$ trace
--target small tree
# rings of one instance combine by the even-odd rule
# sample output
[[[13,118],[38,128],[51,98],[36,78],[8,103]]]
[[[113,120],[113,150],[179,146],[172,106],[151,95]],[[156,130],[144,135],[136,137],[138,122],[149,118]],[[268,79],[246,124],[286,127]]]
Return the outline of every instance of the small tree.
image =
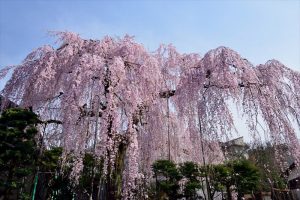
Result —
[[[22,190],[24,186],[24,182],[26,177],[34,171],[34,167],[36,162],[36,155],[38,151],[35,139],[37,132],[36,125],[38,122],[38,116],[34,113],[28,110],[20,108],[13,108],[7,110],[3,112],[0,118],[0,174],[1,172],[0,181],[1,186],[5,190],[2,192],[4,199],[9,199],[12,191],[18,189]]]
[[[238,199],[241,199],[245,193],[249,193],[256,190],[259,182],[260,176],[258,168],[249,161],[244,159],[242,160],[236,160],[228,162],[224,164],[212,165],[205,167],[201,167],[201,171],[205,172],[209,178],[210,192],[210,198],[213,199],[216,192],[218,191],[222,193],[226,191],[228,200],[232,200],[232,185],[238,194]]]
[[[199,180],[200,176],[199,166],[196,163],[192,162],[187,162],[180,164],[179,170],[183,176],[187,179],[184,190],[184,196],[189,199],[195,199],[197,195],[197,190],[201,188],[201,185]]]
[[[233,172],[233,178],[238,195],[238,199],[242,199],[242,198],[245,193],[249,193],[257,189],[260,177],[258,168],[249,161],[247,160],[238,160],[228,164],[232,166]]]
[[[217,165],[213,165],[209,166],[211,168],[208,174],[210,182],[211,190],[211,199],[213,199],[215,192],[219,191],[220,193],[221,191],[223,196],[223,191],[226,190],[227,194],[227,199],[231,199],[231,192],[230,187],[234,184],[232,176],[233,172],[234,173],[232,168],[225,164],[221,164]]]
[[[166,195],[171,199],[176,199],[177,195],[177,191],[179,188],[178,182],[181,178],[181,176],[174,162],[169,160],[158,160],[154,162],[152,166],[156,183],[156,190],[157,198],[160,198]]]
[[[49,197],[54,195],[55,191],[53,187],[59,178],[57,176],[60,170],[60,166],[59,162],[62,154],[62,148],[60,147],[55,147],[49,150],[44,150],[42,154],[38,159],[38,163],[37,164],[39,168],[38,180],[36,190],[35,198],[38,199],[48,199]]]

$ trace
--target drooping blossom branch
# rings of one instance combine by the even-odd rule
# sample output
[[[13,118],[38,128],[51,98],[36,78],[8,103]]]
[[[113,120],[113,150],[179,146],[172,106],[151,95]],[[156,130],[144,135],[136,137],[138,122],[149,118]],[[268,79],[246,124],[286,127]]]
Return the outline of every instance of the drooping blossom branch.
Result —
[[[221,162],[223,159],[218,142],[223,137],[228,138],[235,130],[235,123],[233,119],[233,105],[237,105],[246,117],[249,131],[253,138],[264,130],[271,138],[274,144],[286,143],[296,159],[300,159],[299,139],[297,138],[293,121],[300,128],[300,74],[286,67],[278,61],[272,60],[263,65],[255,67],[248,61],[229,48],[221,47],[210,51],[201,58],[196,54],[181,54],[171,45],[162,45],[153,53],[149,53],[142,45],[137,43],[129,36],[119,39],[106,36],[101,40],[84,40],[78,34],[67,32],[53,32],[59,39],[60,48],[55,49],[50,46],[41,47],[30,53],[20,65],[14,67],[14,73],[2,92],[3,97],[23,107],[29,107],[39,114],[42,121],[58,121],[62,123],[46,125],[43,145],[58,145],[63,147],[65,165],[69,162],[66,156],[73,154],[74,159],[72,175],[75,181],[83,167],[82,160],[84,153],[88,152],[104,162],[103,172],[108,183],[114,171],[116,159],[123,159],[125,165],[122,171],[123,199],[133,199],[140,179],[151,176],[151,165],[155,159],[169,158],[179,162],[190,160],[200,163],[204,160],[210,163]],[[9,67],[0,71],[0,76],[7,74]],[[201,144],[206,147],[201,149]]]

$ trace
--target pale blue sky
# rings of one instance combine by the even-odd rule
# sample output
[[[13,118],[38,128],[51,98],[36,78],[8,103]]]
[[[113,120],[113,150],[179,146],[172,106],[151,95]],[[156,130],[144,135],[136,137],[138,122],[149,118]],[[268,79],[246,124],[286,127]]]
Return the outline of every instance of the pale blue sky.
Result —
[[[156,49],[160,43],[173,43],[180,52],[196,52],[202,55],[209,50],[221,46],[227,46],[235,50],[255,64],[263,63],[272,58],[277,59],[289,67],[300,71],[300,1],[294,0],[287,1],[271,0],[257,0],[247,1],[243,0],[227,1],[216,0],[212,1],[169,1],[165,0],[139,1],[104,1],[54,0],[50,1],[42,0],[0,0],[0,67],[20,63],[27,54],[34,49],[44,44],[53,44],[54,40],[47,35],[47,30],[67,30],[78,32],[83,38],[101,38],[105,35],[122,36],[127,33],[136,36],[136,40],[142,43],[150,50]]]

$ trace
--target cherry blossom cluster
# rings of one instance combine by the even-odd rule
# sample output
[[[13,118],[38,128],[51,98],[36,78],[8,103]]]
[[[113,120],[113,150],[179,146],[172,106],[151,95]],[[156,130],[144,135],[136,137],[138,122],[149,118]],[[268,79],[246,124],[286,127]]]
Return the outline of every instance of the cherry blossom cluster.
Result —
[[[219,163],[224,159],[219,146],[220,138],[229,138],[235,127],[232,112],[235,104],[246,118],[250,133],[253,138],[260,134],[268,134],[275,144],[288,144],[290,151],[296,159],[300,159],[300,147],[294,126],[300,127],[300,74],[286,67],[278,61],[272,60],[262,65],[254,66],[236,52],[226,47],[220,47],[210,51],[201,58],[198,54],[180,54],[173,45],[162,45],[154,52],[149,52],[140,44],[134,41],[133,37],[128,36],[118,39],[107,36],[100,40],[87,40],[72,32],[51,32],[58,38],[59,48],[44,46],[35,50],[27,56],[20,65],[7,67],[0,71],[0,78],[4,77],[10,69],[14,68],[13,74],[2,92],[3,97],[21,106],[30,108],[40,115],[41,120],[49,122],[41,133],[47,148],[54,146],[62,146],[64,150],[64,163],[69,164],[68,156],[72,153],[73,170],[71,174],[75,181],[83,167],[82,159],[85,152],[92,153],[95,157],[104,161],[103,175],[111,177],[117,159],[123,159],[124,164],[123,175],[123,199],[134,199],[134,191],[139,187],[137,183],[146,176],[151,176],[151,165],[155,159],[170,159],[180,162],[189,160],[201,163]],[[122,145],[126,147],[125,158],[120,158]]]

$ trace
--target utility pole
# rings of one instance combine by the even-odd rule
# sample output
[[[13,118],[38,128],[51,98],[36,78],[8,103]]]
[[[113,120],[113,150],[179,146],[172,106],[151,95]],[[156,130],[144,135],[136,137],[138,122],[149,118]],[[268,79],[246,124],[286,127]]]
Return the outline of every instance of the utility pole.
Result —
[[[205,171],[205,178],[207,193],[208,200],[212,200],[211,196],[210,185],[208,178],[208,174],[207,174],[209,170],[209,166],[207,169],[206,162],[204,154],[203,135],[202,125],[201,120],[200,114],[201,114],[198,106],[198,119],[199,127],[200,141],[202,156],[203,163]],[[202,98],[204,101],[205,99],[205,94],[207,91],[209,87],[206,87],[203,93]],[[210,86],[210,82],[209,80],[209,84]]]
[[[167,100],[167,114],[166,112],[167,120],[167,137],[168,153],[168,160],[171,160],[171,151],[170,134],[170,119],[169,121],[170,117],[170,97],[174,96],[175,94],[175,90],[166,90],[168,91],[164,91],[159,93],[161,99],[162,98],[166,98]],[[164,150],[162,147],[162,152],[164,152]]]
[[[170,119],[169,112],[170,114],[169,107],[169,100],[170,96],[168,97],[167,98],[167,128],[168,142],[168,160],[171,160],[171,155],[170,148],[171,150],[170,139],[170,135],[169,120],[170,122],[169,117]]]
[[[201,147],[202,157],[204,169],[206,170],[205,173],[205,178],[207,193],[208,200],[212,200],[211,197],[210,185],[209,182],[207,173],[209,169],[207,168],[206,167],[206,162],[204,154],[203,136],[202,127],[201,120],[198,112],[199,129],[200,135],[200,141]]]

